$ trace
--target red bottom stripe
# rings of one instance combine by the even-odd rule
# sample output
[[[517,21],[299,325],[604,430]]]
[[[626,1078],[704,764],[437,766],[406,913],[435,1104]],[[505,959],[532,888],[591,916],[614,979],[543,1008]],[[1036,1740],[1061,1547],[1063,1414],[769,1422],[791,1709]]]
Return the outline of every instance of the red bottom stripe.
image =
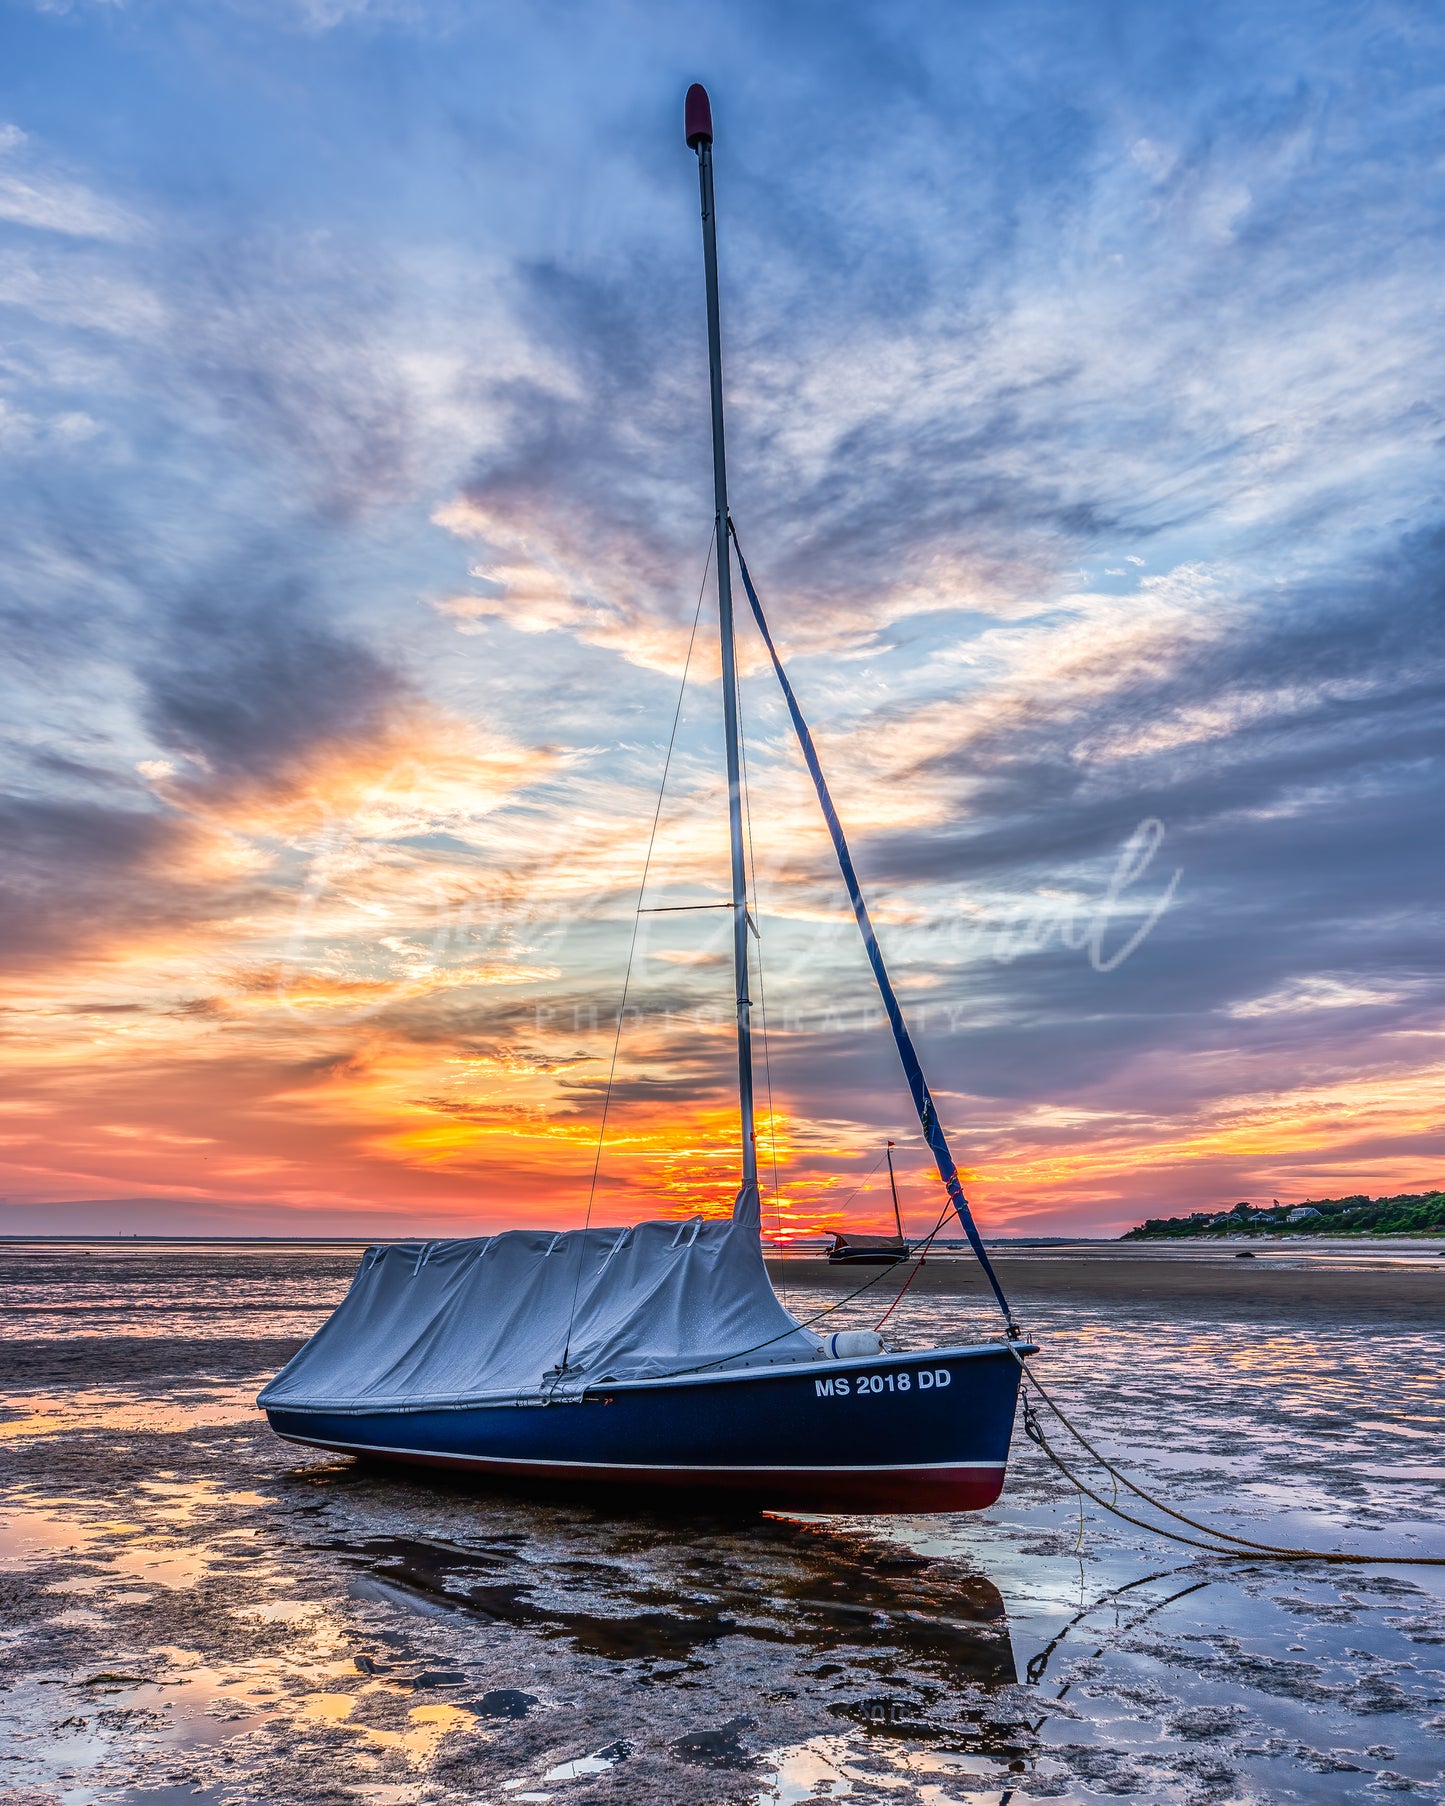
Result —
[[[388,1463],[474,1473],[504,1479],[641,1489],[665,1488],[690,1492],[724,1490],[779,1508],[831,1512],[917,1513],[980,1510],[995,1503],[1002,1491],[1006,1472],[1004,1465],[782,1470],[721,1468],[717,1469],[567,1464],[364,1447],[335,1443],[302,1443]]]

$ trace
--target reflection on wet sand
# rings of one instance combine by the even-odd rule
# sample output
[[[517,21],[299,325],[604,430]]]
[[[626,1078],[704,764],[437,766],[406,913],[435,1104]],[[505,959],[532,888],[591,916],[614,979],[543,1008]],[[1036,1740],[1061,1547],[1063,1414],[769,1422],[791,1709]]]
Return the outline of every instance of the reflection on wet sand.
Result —
[[[992,1711],[987,1700],[1018,1688],[1004,1605],[996,1585],[965,1565],[891,1548],[827,1523],[745,1515],[599,1511],[548,1495],[486,1495],[332,1461],[281,1472],[269,1491],[164,1469],[130,1489],[135,1517],[120,1521],[85,1487],[63,1495],[22,1487],[6,1524],[4,1557],[32,1600],[84,1599],[84,1616],[62,1610],[30,1619],[30,1669],[12,1674],[9,1698],[19,1708],[14,1775],[68,1805],[153,1795],[137,1778],[157,1772],[220,1802],[239,1775],[267,1801],[330,1799],[341,1779],[352,1794],[445,1775],[461,1797],[607,1799],[613,1770],[626,1770],[630,1799],[715,1801],[796,1798],[801,1775],[840,1798],[875,1777],[997,1772],[1023,1760],[1029,1737],[1015,1710]]]
[[[7,1394],[0,1416],[0,1442],[27,1441],[36,1437],[85,1430],[179,1431],[214,1423],[249,1423],[252,1415],[250,1401],[210,1388],[194,1399],[138,1399],[116,1390],[88,1389]]]
[[[208,1308],[235,1264],[173,1268],[165,1337],[107,1337],[104,1368],[68,1369],[52,1333],[6,1346],[26,1378],[0,1449],[0,1798],[8,1806],[247,1806],[356,1801],[378,1806],[554,1801],[564,1806],[822,1806],[824,1800],[934,1806],[1089,1800],[1355,1802],[1400,1791],[1437,1799],[1445,1745],[1444,1617],[1438,1577],[1382,1567],[1351,1574],[1169,1559],[1158,1543],[1088,1514],[1026,1448],[998,1508],[971,1518],[809,1519],[519,1491],[490,1493],[301,1453],[272,1439],[250,1405],[255,1386],[291,1346],[295,1300],[341,1282],[331,1256],[271,1258],[287,1333],[239,1337]],[[1236,1527],[1288,1515],[1302,1535],[1429,1541],[1440,1516],[1438,1328],[1391,1317],[1387,1345],[1364,1324],[1321,1317],[1226,1321],[1156,1304],[1149,1313],[1054,1307],[1045,1344],[1052,1374],[1114,1449],[1132,1448],[1158,1483]],[[904,1333],[947,1333],[947,1298],[922,1297]],[[143,1253],[136,1286],[149,1299],[165,1288],[160,1255]],[[265,1261],[247,1267],[258,1290],[236,1319],[263,1323]],[[105,1283],[124,1293],[125,1262],[108,1258]],[[115,1297],[111,1321],[138,1319],[134,1298]],[[205,1334],[174,1335],[188,1313]]]
[[[349,1589],[353,1597],[390,1599],[422,1613],[441,1607],[484,1623],[523,1625],[609,1660],[688,1664],[696,1652],[733,1638],[807,1645],[816,1653],[840,1647],[904,1651],[933,1663],[948,1677],[995,1687],[1017,1680],[1002,1598],[993,1583],[980,1574],[957,1572],[940,1581],[936,1564],[818,1528],[811,1532],[785,1519],[649,1518],[636,1504],[626,1520],[633,1550],[670,1544],[673,1560],[682,1555],[696,1589],[690,1596],[651,1585],[619,1587],[632,1568],[595,1559],[552,1561],[535,1578],[515,1579],[522,1564],[515,1541],[478,1542],[470,1546],[385,1537],[337,1547],[342,1562],[365,1572]],[[586,1609],[601,1596],[612,1610]]]

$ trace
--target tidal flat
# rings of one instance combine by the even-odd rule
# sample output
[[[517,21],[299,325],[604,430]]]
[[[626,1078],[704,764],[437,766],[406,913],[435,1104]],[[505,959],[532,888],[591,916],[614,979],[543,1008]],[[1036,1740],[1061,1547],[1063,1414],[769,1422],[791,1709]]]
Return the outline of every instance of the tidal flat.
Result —
[[[1026,1801],[1268,1802],[1445,1799],[1445,1569],[1391,1564],[1389,1553],[1445,1555],[1445,1264],[1429,1248],[1285,1249],[1236,1266],[1233,1249],[1015,1250],[1000,1257],[1046,1382],[1110,1452],[1181,1507],[1243,1535],[1381,1554],[1362,1568],[1213,1558],[1131,1527],[1087,1504],[1020,1434],[1003,1499],[990,1511],[961,1517],[801,1518],[682,1500],[482,1490],[311,1454],[273,1438],[252,1398],[347,1288],[356,1247],[37,1243],[0,1246],[0,1802],[5,1806],[287,1806],[308,1803],[612,1806],[733,1805],[1021,1806]],[[901,1347],[993,1332],[970,1268],[932,1261],[885,1325]],[[800,1316],[835,1305],[859,1278],[787,1261],[776,1277]],[[885,1278],[832,1319],[838,1327],[876,1323],[898,1286]]]

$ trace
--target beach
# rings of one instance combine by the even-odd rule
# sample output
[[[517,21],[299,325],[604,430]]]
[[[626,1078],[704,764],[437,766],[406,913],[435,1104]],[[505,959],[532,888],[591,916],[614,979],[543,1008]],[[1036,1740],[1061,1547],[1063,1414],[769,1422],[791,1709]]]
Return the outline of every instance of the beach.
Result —
[[[719,1509],[715,1501],[488,1491],[358,1465],[278,1442],[254,1407],[254,1392],[342,1296],[356,1260],[355,1245],[50,1243],[0,1246],[0,1649],[4,1655],[0,1795],[6,1806],[239,1806],[361,1801],[377,1806],[556,1801],[562,1806],[822,1806],[823,1800],[957,1806],[1060,1800],[1352,1802],[1402,1792],[1435,1799],[1445,1758],[1445,1570],[1391,1565],[1389,1553],[1445,1553],[1445,1414],[1441,1403],[1443,1263],[1428,1246],[1260,1249],[1093,1244],[995,1250],[1042,1378],[1152,1488],[1219,1527],[1314,1547],[1358,1547],[1382,1558],[1360,1569],[1212,1560],[1085,1505],[1021,1434],[999,1505],[970,1516],[825,1519]],[[966,1260],[945,1254],[922,1268],[883,1330],[904,1347],[997,1333],[997,1314]],[[899,1293],[895,1274],[835,1309],[870,1273],[789,1259],[774,1274],[795,1313],[849,1326],[877,1321]]]
[[[1051,1244],[1025,1248],[1007,1244],[993,1247],[989,1256],[1008,1295],[1020,1302],[1066,1300],[1189,1306],[1195,1304],[1229,1312],[1323,1310],[1364,1316],[1412,1318],[1445,1308],[1445,1242],[1290,1238],[1289,1242],[1239,1239],[1214,1242]],[[909,1288],[912,1293],[986,1300],[990,1294],[981,1270],[969,1254],[951,1252],[928,1257]],[[842,1293],[863,1283],[872,1269],[830,1265],[822,1257],[793,1257],[768,1263],[775,1281],[804,1283]],[[884,1277],[876,1289],[887,1296],[897,1287]]]

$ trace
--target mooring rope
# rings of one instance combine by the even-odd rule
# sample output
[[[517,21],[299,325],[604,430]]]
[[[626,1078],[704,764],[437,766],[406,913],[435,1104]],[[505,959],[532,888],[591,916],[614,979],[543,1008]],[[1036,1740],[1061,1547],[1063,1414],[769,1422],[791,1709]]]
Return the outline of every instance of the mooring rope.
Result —
[[[1022,1402],[1025,1433],[1077,1490],[1111,1514],[1151,1533],[1225,1559],[1248,1560],[1266,1556],[1277,1560],[1316,1561],[1345,1565],[1406,1565],[1445,1566],[1445,1556],[1399,1555],[1301,1549],[1243,1537],[1198,1520],[1157,1498],[1101,1453],[1051,1397],[1018,1351],[1011,1348],[1020,1367],[1023,1384]],[[1092,1489],[1051,1446],[1025,1389],[1031,1385],[1042,1401],[1086,1453],[1108,1472],[1114,1481],[1158,1511],[1214,1540],[1207,1543],[1135,1516],[1118,1505]],[[1233,1544],[1233,1548],[1218,1546],[1222,1543]]]
[[[1025,1669],[1027,1685],[1039,1685],[1054,1653],[1072,1631],[1095,1613],[1136,1588],[1197,1570],[1197,1564],[1191,1562],[1184,1567],[1163,1573],[1148,1574],[1110,1590],[1079,1610],[1055,1635],[1046,1646],[1028,1660]],[[1182,1598],[1217,1583],[1219,1576],[1207,1575],[1174,1593],[1151,1603],[1120,1629],[1119,1634],[1128,1635],[1151,1616]],[[1061,1697],[1073,1683],[1068,1680],[1057,1697]]]

